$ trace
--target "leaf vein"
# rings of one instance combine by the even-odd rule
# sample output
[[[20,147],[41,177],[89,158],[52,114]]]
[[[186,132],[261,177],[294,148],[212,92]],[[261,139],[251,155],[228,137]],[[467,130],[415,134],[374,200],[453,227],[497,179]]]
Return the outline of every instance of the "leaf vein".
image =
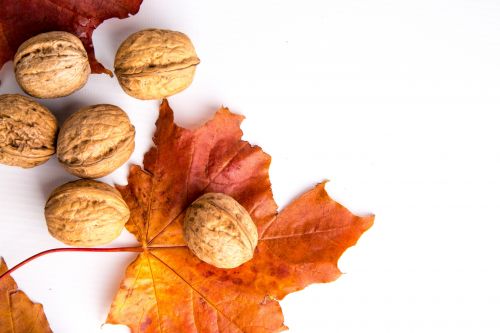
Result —
[[[232,323],[237,329],[243,333],[245,332],[242,329],[236,325],[233,320],[225,315],[219,308],[197,289],[193,287],[193,285],[189,282],[164,261],[153,253],[149,254],[154,257],[161,262],[168,268],[176,275],[185,283],[195,292],[202,298],[212,307],[223,317],[228,321]]]

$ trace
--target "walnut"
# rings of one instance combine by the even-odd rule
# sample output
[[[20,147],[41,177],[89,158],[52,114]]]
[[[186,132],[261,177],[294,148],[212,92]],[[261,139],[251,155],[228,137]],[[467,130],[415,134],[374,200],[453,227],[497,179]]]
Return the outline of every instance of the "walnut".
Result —
[[[59,160],[68,172],[83,178],[96,178],[104,176],[112,172],[128,160],[134,149],[134,142],[135,130],[126,113],[117,106],[106,104],[101,104],[83,108],[69,117],[62,126],[58,137],[57,154]]]
[[[14,59],[14,67],[16,78],[20,86],[26,93],[39,98],[55,98],[69,95],[84,86],[90,73],[90,67],[86,51],[80,39],[70,33],[58,31],[40,34],[25,41],[18,49]]]
[[[26,97],[16,94],[0,95],[0,163],[8,165],[29,168],[45,163],[55,152],[55,142],[57,131],[57,120],[48,109],[36,102]]]
[[[93,246],[106,244],[118,237],[129,218],[130,214],[128,207],[117,190],[104,183],[92,180],[79,180],[67,183],[55,189],[50,196],[45,207],[45,217],[50,234],[63,243],[74,246]]]
[[[134,33],[125,40],[118,49],[115,59],[115,72],[120,84],[126,93],[139,99],[159,99],[173,95],[187,88],[192,82],[196,66],[200,63],[190,39],[184,34],[176,31],[153,29],[149,29]]]
[[[193,202],[187,210],[184,220],[183,232],[187,245],[196,256],[203,261],[220,268],[234,268],[246,262],[252,258],[258,239],[257,229],[249,214],[236,200],[222,193],[206,193]]]

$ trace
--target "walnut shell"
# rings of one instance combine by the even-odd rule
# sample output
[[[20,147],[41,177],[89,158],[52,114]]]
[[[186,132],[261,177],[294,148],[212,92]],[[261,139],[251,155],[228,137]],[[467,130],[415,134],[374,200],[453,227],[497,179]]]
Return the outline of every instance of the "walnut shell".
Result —
[[[8,165],[29,168],[45,163],[55,152],[55,142],[57,131],[57,120],[49,110],[43,106],[27,97],[15,94],[0,95],[0,163]]]
[[[257,229],[249,214],[236,200],[222,193],[206,193],[193,202],[188,208],[184,219],[183,232],[186,243],[193,253],[201,260],[219,268],[234,268],[246,262],[252,258],[258,239]]]
[[[130,214],[128,207],[118,191],[109,185],[93,180],[79,180],[67,183],[55,189],[50,196],[45,207],[45,216],[49,233],[55,238],[66,244],[74,246],[93,246],[106,244],[118,237],[129,218]]]
[[[127,161],[134,150],[135,144],[134,140],[135,130],[126,113],[117,106],[106,104],[84,107],[69,117],[62,126],[58,137],[57,152],[58,158],[68,172],[83,178],[96,178],[104,176],[112,172]]]
[[[131,35],[122,43],[117,52],[114,65],[116,75],[121,86],[127,94],[139,99],[159,99],[173,95],[187,88],[192,82],[195,73],[195,69],[199,61],[194,48],[190,40],[185,34],[175,31],[155,29],[149,29],[137,32]]]
[[[14,68],[17,81],[22,89],[28,94],[40,98],[55,98],[69,95],[84,86],[90,73],[90,67],[86,51],[80,39],[70,33],[59,31],[40,34],[25,41],[18,49],[14,59]]]

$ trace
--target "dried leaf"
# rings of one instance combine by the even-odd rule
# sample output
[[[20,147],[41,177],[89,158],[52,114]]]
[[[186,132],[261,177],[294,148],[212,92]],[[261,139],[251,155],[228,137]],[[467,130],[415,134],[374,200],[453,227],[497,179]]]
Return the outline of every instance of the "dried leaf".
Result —
[[[81,39],[87,51],[93,73],[106,73],[111,75],[110,71],[103,67],[95,58],[92,40],[92,35],[97,26],[107,19],[116,17],[121,19],[138,12],[142,0],[111,0],[107,1],[97,0],[88,0],[84,1],[74,0],[0,0],[0,68],[8,61],[12,59],[20,44],[26,40],[40,33],[52,31],[66,31],[74,34]]]
[[[165,100],[161,107],[154,141],[156,145],[144,157],[144,170],[137,166],[131,168],[128,186],[118,187],[131,210],[131,217],[127,225],[128,230],[134,234],[145,249],[128,268],[107,318],[109,323],[129,325],[133,332],[276,332],[286,329],[278,300],[312,283],[332,281],[340,275],[337,262],[341,254],[357,240],[373,223],[373,216],[357,217],[328,196],[323,183],[301,196],[279,213],[272,194],[268,171],[271,158],[258,147],[241,140],[240,124],[243,118],[224,108],[220,109],[212,120],[194,130],[184,129],[174,124],[172,111]],[[228,270],[216,268],[197,259],[185,245],[182,235],[182,223],[186,207],[205,192],[224,192],[239,201],[250,213],[259,230],[259,243],[252,260],[237,268]]]
[[[6,276],[0,280],[0,333],[24,333],[28,332],[35,333],[52,333],[48,323],[41,304],[34,303],[29,299],[25,293],[19,290],[13,278],[9,276]],[[5,261],[0,256],[0,275],[8,270]]]

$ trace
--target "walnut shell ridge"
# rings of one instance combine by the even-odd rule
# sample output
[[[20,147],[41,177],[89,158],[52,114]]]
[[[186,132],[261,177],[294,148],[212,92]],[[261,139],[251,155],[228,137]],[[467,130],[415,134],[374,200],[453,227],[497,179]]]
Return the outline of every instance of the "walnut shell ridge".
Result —
[[[45,207],[45,217],[49,233],[55,238],[64,243],[73,246],[93,246],[102,245],[110,242],[119,236],[130,215],[128,207],[117,190],[107,184],[93,180],[86,180],[82,179],[64,184],[53,191],[48,200]]]
[[[183,231],[185,240],[189,248],[199,259],[216,267],[229,269],[237,267],[251,259],[258,241],[258,235],[257,228],[247,211],[235,200],[229,196],[221,193],[206,193],[193,202],[187,210],[184,218]]]
[[[106,104],[100,104],[82,108],[67,119],[62,126],[58,136],[57,155],[59,160],[67,171],[81,178],[97,178],[102,177],[114,171],[128,160],[135,147],[135,129],[125,112],[117,106]]]
[[[200,61],[190,40],[185,34],[175,31],[156,29],[147,29],[135,33],[129,36],[120,46],[115,57],[115,73],[121,86],[127,94],[139,99],[161,99],[175,94],[187,88],[192,82],[195,72],[196,66]]]
[[[29,39],[20,45],[14,57],[14,68],[16,79],[22,89],[29,95],[40,98],[54,98],[66,96],[71,94],[84,86],[88,79],[90,72],[90,67],[86,51],[80,39],[67,32],[55,31],[40,34]]]
[[[55,152],[55,143],[57,132],[57,121],[53,114],[46,108],[40,104],[24,96],[15,94],[0,95],[0,163],[13,166],[17,166],[25,168],[31,168],[46,162]]]

